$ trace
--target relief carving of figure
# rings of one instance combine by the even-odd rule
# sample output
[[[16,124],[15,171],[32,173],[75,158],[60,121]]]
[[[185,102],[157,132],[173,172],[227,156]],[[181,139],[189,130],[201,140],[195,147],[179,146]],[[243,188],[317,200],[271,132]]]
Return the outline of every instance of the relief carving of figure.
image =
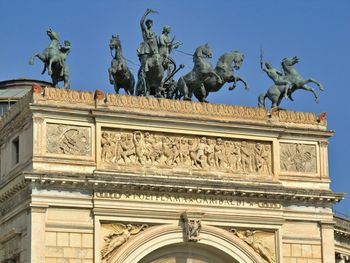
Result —
[[[216,143],[216,145],[214,147],[214,155],[215,163],[216,167],[223,167],[223,165],[225,157],[225,146],[221,138],[217,138]]]
[[[183,137],[180,140],[179,148],[179,152],[180,164],[185,165],[183,164],[187,164],[188,158],[190,154],[190,149],[188,141],[188,139]]]
[[[196,242],[200,240],[200,233],[202,225],[201,224],[201,220],[193,219],[195,220],[187,220],[185,223],[187,240]]]
[[[118,223],[119,224],[112,224],[108,225],[108,227],[111,231],[110,230],[111,233],[107,235],[104,239],[105,243],[101,251],[101,255],[102,259],[108,259],[113,251],[125,243],[131,236],[131,235],[135,235],[139,233],[141,231],[148,227],[149,226],[145,224],[139,225],[134,225],[128,224],[126,225]]]
[[[214,167],[219,168],[225,172],[233,171],[246,173],[271,174],[271,147],[269,144],[262,142],[241,141],[229,139],[206,137],[181,137],[140,131],[128,132],[124,131],[120,132],[103,131],[101,135],[101,161],[107,163],[149,165],[158,166],[193,168],[204,170],[209,170]]]
[[[110,133],[103,131],[101,137],[101,148],[102,146],[101,157],[102,161],[110,162],[112,159],[114,155],[113,146],[113,142]]]
[[[248,144],[246,141],[242,141],[240,148],[241,160],[242,167],[244,172],[251,172],[253,171],[252,166],[252,160],[251,160],[253,153]]]
[[[205,164],[206,158],[206,153],[208,149],[207,141],[206,137],[202,137],[199,142],[195,150],[196,152],[196,154],[194,162],[195,167],[200,168],[202,168],[206,167],[206,162]]]
[[[129,157],[135,154],[135,146],[133,140],[133,135],[131,134],[124,134],[121,138],[120,147],[121,145],[121,156],[124,162],[125,163],[126,163],[130,160]]]
[[[269,263],[274,263],[276,262],[272,252],[271,252],[269,248],[268,248],[262,244],[262,241],[258,239],[254,236],[257,231],[252,231],[248,230],[244,231],[237,231],[237,229],[231,229],[230,231],[232,232],[238,237],[245,242],[250,246],[265,260]]]
[[[144,159],[145,151],[145,145],[142,133],[139,131],[135,131],[134,133],[133,140],[134,138],[135,156],[136,160],[134,161],[141,163],[139,164],[144,164],[143,157]]]

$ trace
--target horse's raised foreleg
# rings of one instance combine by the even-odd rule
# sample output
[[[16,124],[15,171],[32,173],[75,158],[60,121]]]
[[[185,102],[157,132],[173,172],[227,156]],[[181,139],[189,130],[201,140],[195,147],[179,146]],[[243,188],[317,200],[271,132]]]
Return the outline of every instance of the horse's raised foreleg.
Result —
[[[238,81],[242,82],[245,86],[245,90],[249,90],[250,88],[248,83],[242,78],[238,76],[235,76],[235,80],[236,78],[235,82],[239,82]]]
[[[312,92],[315,98],[316,103],[319,103],[319,98],[314,89],[311,87],[307,85],[303,85],[301,88],[301,89],[305,89],[304,90]]]
[[[110,84],[114,85],[114,80],[113,75],[115,72],[115,70],[114,69],[110,67],[109,69],[108,67],[109,78]]]
[[[321,91],[324,91],[324,89],[323,85],[316,80],[311,78],[307,80],[306,80],[304,84],[304,85],[308,83],[312,83],[316,84]]]

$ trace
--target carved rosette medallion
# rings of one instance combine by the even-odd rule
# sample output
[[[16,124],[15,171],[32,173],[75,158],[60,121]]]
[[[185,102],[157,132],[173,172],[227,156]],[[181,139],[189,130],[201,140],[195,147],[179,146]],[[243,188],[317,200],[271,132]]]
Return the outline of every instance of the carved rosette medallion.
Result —
[[[309,173],[317,173],[316,145],[305,144],[285,143],[280,143],[281,165],[281,170],[290,172]]]
[[[273,232],[262,231],[258,230],[238,230],[233,228],[229,230],[253,249],[256,253],[260,255],[264,262],[271,263],[276,263],[276,253],[275,236]]]
[[[136,165],[157,168],[183,169],[205,171],[217,171],[230,173],[268,175],[272,175],[272,148],[270,142],[223,138],[217,137],[199,137],[186,135],[182,136],[174,134],[163,133],[120,130],[103,130],[101,137],[101,162],[113,166],[129,166]]]
[[[127,224],[116,223],[112,224],[101,224],[102,230],[102,237],[103,237],[101,253],[101,258],[102,262],[109,262],[111,258],[115,251],[134,235],[136,235],[149,226],[146,224]]]
[[[46,145],[47,145],[46,149],[48,153],[63,154],[67,155],[88,156],[91,154],[91,128],[87,127],[73,126],[69,125],[57,124],[51,124],[47,124]]]

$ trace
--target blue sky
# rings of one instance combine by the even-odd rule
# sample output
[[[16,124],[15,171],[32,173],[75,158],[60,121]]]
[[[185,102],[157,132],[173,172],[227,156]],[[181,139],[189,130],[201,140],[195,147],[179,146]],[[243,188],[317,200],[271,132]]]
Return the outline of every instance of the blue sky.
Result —
[[[208,97],[210,102],[253,106],[257,106],[257,97],[271,85],[271,80],[259,69],[259,49],[263,48],[265,58],[279,68],[282,58],[298,55],[301,61],[295,66],[302,76],[319,80],[326,87],[324,92],[317,91],[321,98],[320,104],[316,104],[311,93],[303,91],[297,91],[294,96],[295,102],[284,101],[281,106],[294,111],[327,112],[329,129],[337,131],[329,144],[329,162],[332,190],[339,192],[348,192],[350,179],[347,166],[350,162],[349,111],[350,41],[350,0],[329,1],[323,0],[296,0],[292,1],[262,0],[218,0],[214,1],[204,0],[154,0],[150,1],[132,0],[75,1],[67,0],[54,1],[42,0],[0,0],[0,32],[1,36],[0,51],[0,80],[13,79],[23,77],[46,80],[51,80],[47,75],[41,75],[42,63],[36,60],[34,66],[27,65],[29,58],[36,51],[41,51],[48,46],[49,40],[45,32],[47,28],[51,27],[60,33],[61,40],[70,39],[72,46],[71,52],[67,60],[71,73],[71,84],[73,89],[92,91],[98,89],[112,93],[114,88],[109,84],[107,70],[110,65],[111,57],[108,45],[112,34],[119,34],[123,47],[124,56],[138,65],[136,50],[142,39],[139,24],[139,19],[148,7],[160,12],[150,16],[154,21],[154,30],[160,35],[163,25],[170,25],[176,38],[183,43],[180,49],[192,54],[196,47],[207,42],[213,50],[213,66],[220,55],[228,51],[237,50],[245,54],[245,60],[240,70],[235,73],[249,81],[251,89],[248,93],[240,83],[235,91],[228,91],[226,87]],[[179,53],[174,52],[174,60],[187,66],[178,76],[187,73],[192,67],[192,58]],[[337,211],[350,214],[350,197],[335,206]],[[129,64],[136,76],[137,66]]]

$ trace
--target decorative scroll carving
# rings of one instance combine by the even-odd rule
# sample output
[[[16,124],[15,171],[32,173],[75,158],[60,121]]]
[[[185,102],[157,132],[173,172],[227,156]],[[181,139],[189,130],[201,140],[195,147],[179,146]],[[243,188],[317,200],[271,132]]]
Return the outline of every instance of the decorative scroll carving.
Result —
[[[105,224],[103,225],[103,229],[106,234],[105,236],[104,234],[104,242],[103,247],[101,251],[101,256],[102,260],[108,260],[111,256],[113,251],[114,251],[119,247],[125,243],[132,235],[136,235],[137,234],[141,231],[148,227],[148,225],[147,224],[137,225],[128,224],[126,225],[118,223],[114,224]]]
[[[231,172],[259,174],[272,174],[271,161],[271,144],[266,142],[259,142],[253,141],[221,138],[205,137],[198,138],[193,136],[182,136],[136,131],[126,131],[106,130],[102,132],[101,145],[101,158],[102,162],[118,165],[151,165],[154,167],[182,168],[202,170],[215,170],[219,169],[224,172]]]
[[[274,244],[267,245],[267,242],[265,242],[267,238],[273,238],[275,234],[259,231],[255,231],[247,230],[241,231],[233,228],[229,230],[235,234],[235,235],[245,242],[251,247],[268,263],[275,263],[276,261],[275,253],[272,251],[275,251]]]
[[[316,162],[316,149],[315,145],[303,144],[281,143],[280,142],[281,160],[281,170],[284,171],[298,172],[307,173],[317,173]]]
[[[61,89],[46,87],[44,91],[44,99],[47,99],[55,101],[61,101],[69,103],[83,103],[89,105],[95,105],[94,94],[93,92],[86,92],[78,91],[67,89]]]
[[[74,155],[86,156],[90,155],[91,150],[90,135],[90,128],[86,127],[72,126],[68,125],[56,124],[47,124],[47,153],[52,153]]]

